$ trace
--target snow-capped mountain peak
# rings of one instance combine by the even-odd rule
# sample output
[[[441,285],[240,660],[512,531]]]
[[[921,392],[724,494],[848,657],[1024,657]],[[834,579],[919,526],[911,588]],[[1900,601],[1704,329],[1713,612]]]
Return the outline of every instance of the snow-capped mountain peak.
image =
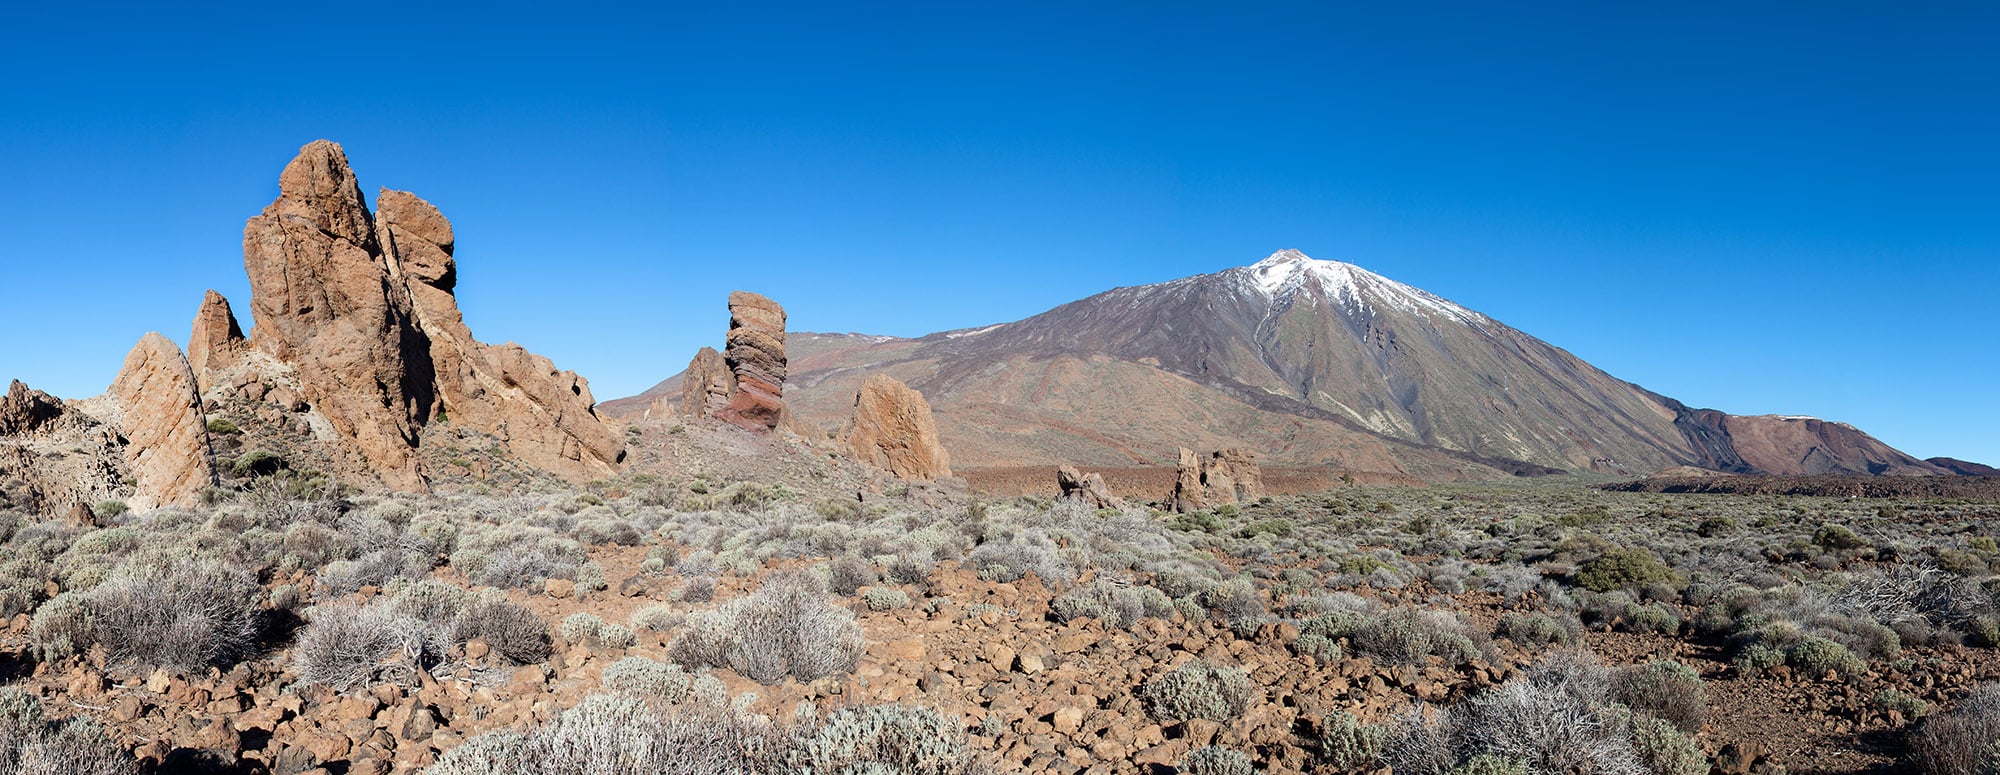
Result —
[[[1485,320],[1485,316],[1427,292],[1395,281],[1345,262],[1315,259],[1295,249],[1283,249],[1252,265],[1239,270],[1252,288],[1273,301],[1289,300],[1309,282],[1316,283],[1326,298],[1340,301],[1352,308],[1367,310],[1375,303],[1384,303],[1405,311],[1444,317],[1465,323],[1476,323]]]

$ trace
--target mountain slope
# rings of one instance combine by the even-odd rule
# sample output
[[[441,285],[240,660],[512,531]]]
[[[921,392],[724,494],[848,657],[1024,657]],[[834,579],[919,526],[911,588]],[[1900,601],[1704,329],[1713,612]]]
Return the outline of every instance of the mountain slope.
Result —
[[[795,335],[794,376],[785,397],[806,420],[834,424],[865,372],[883,370],[923,391],[937,410],[947,447],[964,466],[1070,461],[1114,465],[1165,461],[1176,446],[1249,445],[1267,460],[1298,465],[1334,465],[1439,478],[1548,469],[1641,473],[1684,464],[1745,473],[1942,473],[1942,468],[1896,451],[1846,425],[1780,418],[1747,418],[1694,409],[1611,376],[1556,347],[1447,300],[1341,262],[1315,260],[1288,249],[1249,266],[1157,284],[1115,289],[1012,323],[908,339],[830,335]]]

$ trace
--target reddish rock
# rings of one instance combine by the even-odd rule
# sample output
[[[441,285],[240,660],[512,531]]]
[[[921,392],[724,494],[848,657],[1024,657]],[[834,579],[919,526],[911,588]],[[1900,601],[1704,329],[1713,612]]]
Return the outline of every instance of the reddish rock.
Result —
[[[194,320],[188,344],[187,357],[196,378],[199,390],[205,392],[212,387],[211,375],[234,364],[248,343],[227,299],[214,290],[208,290]]]
[[[216,483],[209,442],[192,371],[178,346],[159,333],[149,333],[134,347],[109,392],[120,408],[123,432],[129,441],[124,452],[125,465],[136,484],[127,505],[140,512],[163,506],[195,506],[202,492]]]
[[[1083,474],[1071,466],[1064,464],[1057,468],[1057,480],[1060,493],[1059,497],[1066,500],[1078,500],[1093,508],[1123,508],[1125,503],[1110,492],[1101,475],[1095,472]]]
[[[322,140],[306,145],[280,175],[280,197],[246,225],[244,243],[245,264],[252,290],[253,344],[297,368],[307,402],[324,415],[346,448],[385,484],[401,489],[424,489],[414,453],[421,426],[434,402],[430,360],[422,334],[417,330],[408,292],[393,280],[357,183],[340,145]]]
[[[1185,513],[1216,505],[1254,501],[1261,495],[1261,473],[1252,453],[1242,448],[1222,449],[1202,458],[1186,448],[1178,450],[1176,483],[1170,498],[1175,511]]]
[[[455,238],[449,221],[430,203],[408,192],[384,189],[378,194],[378,239],[391,260],[391,274],[407,288],[418,328],[427,340],[436,396],[444,416],[451,421],[501,438],[508,451],[525,463],[577,482],[614,475],[626,452],[622,440],[597,416],[587,382],[573,372],[557,370],[551,361],[512,343],[493,347],[476,341],[464,322],[454,294],[457,275],[454,254]]]
[[[724,355],[725,361],[735,379],[735,388],[728,403],[716,416],[720,419],[746,429],[767,431],[776,428],[785,417],[782,388],[787,372],[785,345],[786,312],[776,302],[755,293],[736,291],[729,296],[731,318]]]
[[[15,436],[33,433],[52,423],[64,413],[64,407],[61,400],[47,393],[32,389],[18,380],[13,380],[5,397],[0,397],[0,436]]]
[[[859,460],[908,480],[933,481],[951,476],[948,456],[940,441],[931,408],[920,392],[887,375],[877,374],[869,376],[856,394],[854,413],[847,432],[847,444]]]
[[[721,354],[712,348],[703,346],[691,361],[683,375],[682,395],[677,406],[678,413],[685,418],[701,418],[713,416],[727,406],[736,388],[735,376]]]

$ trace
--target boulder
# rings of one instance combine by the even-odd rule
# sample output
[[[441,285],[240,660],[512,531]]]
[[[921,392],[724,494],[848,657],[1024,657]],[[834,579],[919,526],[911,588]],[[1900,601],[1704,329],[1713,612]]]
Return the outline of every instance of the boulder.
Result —
[[[729,296],[731,318],[723,357],[736,382],[727,406],[715,414],[719,419],[749,430],[768,431],[777,427],[785,416],[782,387],[787,374],[785,347],[786,311],[775,302],[755,293],[736,291]]]
[[[875,374],[866,379],[856,395],[854,411],[846,436],[847,444],[858,459],[907,480],[934,481],[952,476],[948,456],[941,444],[930,406],[920,392],[887,375]]]
[[[1253,453],[1241,448],[1227,448],[1202,457],[1184,447],[1178,450],[1176,483],[1169,499],[1175,511],[1185,513],[1216,505],[1254,501],[1261,495],[1261,473]]]
[[[129,476],[135,481],[134,494],[126,503],[137,512],[164,506],[197,506],[202,492],[216,483],[209,442],[193,372],[178,346],[159,333],[149,333],[132,349],[109,392],[119,407],[122,429],[128,441],[123,454]]]
[[[1108,508],[1123,508],[1125,504],[1109,491],[1101,475],[1095,472],[1083,474],[1069,464],[1059,465],[1057,471],[1057,479],[1061,500],[1078,500],[1095,509]]]
[[[205,394],[212,386],[213,375],[234,364],[247,345],[246,339],[227,299],[215,290],[208,290],[194,320],[188,344],[187,357],[196,378],[199,390]]]

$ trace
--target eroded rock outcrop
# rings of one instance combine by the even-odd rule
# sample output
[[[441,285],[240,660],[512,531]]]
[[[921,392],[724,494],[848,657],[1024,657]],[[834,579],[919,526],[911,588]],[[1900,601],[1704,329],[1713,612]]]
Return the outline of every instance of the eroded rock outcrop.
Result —
[[[383,189],[378,196],[378,239],[391,261],[392,275],[407,288],[417,327],[427,341],[436,396],[443,415],[452,421],[501,438],[511,453],[527,464],[572,480],[596,479],[614,474],[624,455],[624,445],[615,432],[597,416],[587,382],[573,372],[558,370],[549,359],[533,354],[516,344],[486,345],[474,339],[456,302],[455,240],[450,223],[432,204],[408,192]]]
[[[336,435],[375,477],[397,489],[423,489],[414,451],[436,397],[428,341],[416,327],[409,292],[392,278],[370,215],[341,147],[323,139],[305,146],[280,175],[280,197],[246,225],[244,243],[245,264],[252,289],[253,344],[297,368],[307,402],[327,419]]]
[[[123,454],[128,474],[135,484],[128,506],[142,512],[163,506],[195,506],[204,490],[216,484],[210,446],[193,372],[178,346],[159,333],[149,333],[131,350],[109,392],[119,409],[123,433],[128,441]]]
[[[772,430],[784,420],[782,389],[787,372],[785,341],[786,312],[779,304],[761,295],[736,290],[728,297],[731,320],[723,356],[735,380],[735,388],[727,405],[715,415],[721,420],[751,430]]]
[[[1057,480],[1061,499],[1081,501],[1092,508],[1124,508],[1124,502],[1112,494],[1100,474],[1095,472],[1084,474],[1068,464],[1058,465]]]
[[[1175,511],[1185,513],[1223,504],[1255,501],[1261,494],[1261,472],[1252,453],[1242,448],[1227,448],[1202,457],[1184,447],[1178,450],[1176,484],[1170,498]]]
[[[868,377],[857,392],[853,415],[846,436],[847,443],[857,459],[907,480],[934,481],[952,476],[948,456],[940,442],[931,408],[920,392],[887,375],[877,374]]]
[[[6,395],[0,398],[0,436],[21,436],[37,432],[50,425],[64,413],[64,407],[60,399],[41,391],[32,389],[18,380],[13,380]]]
[[[449,221],[431,204],[410,193],[383,189],[371,215],[341,148],[321,140],[303,148],[282,174],[280,197],[245,228],[245,264],[251,278],[254,346],[297,369],[304,402],[324,417],[344,450],[388,487],[419,490],[426,485],[415,454],[425,428],[441,414],[453,422],[495,437],[522,463],[577,481],[614,474],[625,453],[622,439],[597,416],[587,382],[514,344],[490,346],[474,340],[456,303],[455,238]]]
[[[683,375],[682,392],[675,410],[684,418],[704,418],[713,416],[728,406],[736,385],[734,376],[721,353],[710,347],[702,347],[690,362]]]
[[[215,290],[208,290],[193,322],[187,350],[187,358],[201,392],[206,392],[211,386],[212,376],[234,364],[247,345],[247,340],[227,299]]]

